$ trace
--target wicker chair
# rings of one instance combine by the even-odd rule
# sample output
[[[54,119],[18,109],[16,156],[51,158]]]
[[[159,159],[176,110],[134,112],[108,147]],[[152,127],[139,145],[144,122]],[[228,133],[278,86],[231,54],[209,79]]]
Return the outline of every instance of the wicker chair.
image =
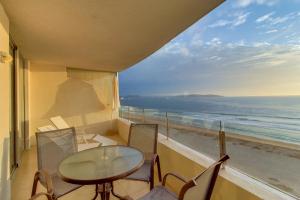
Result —
[[[161,179],[161,173],[159,157],[157,153],[157,146],[158,128],[158,124],[131,124],[129,134],[128,142],[128,146],[134,147],[140,150],[144,153],[145,157],[145,161],[142,167],[136,172],[127,177],[126,179],[137,180],[146,182],[150,184],[150,189],[154,188],[154,168],[157,164],[159,182]]]
[[[166,174],[163,179],[162,186],[157,186],[147,194],[138,200],[210,200],[211,195],[216,181],[221,164],[230,157],[226,155],[222,157],[222,158],[199,175],[192,179],[188,181],[184,178],[175,174],[171,173]],[[180,191],[179,196],[169,190],[165,187],[167,178],[167,177],[172,176],[183,182],[184,184]],[[129,199],[131,198],[126,198]]]
[[[55,200],[60,197],[82,186],[78,185],[67,183],[60,179],[57,173],[57,169],[60,162],[66,157],[71,154],[77,152],[77,142],[74,128],[66,128],[68,129],[63,129],[44,132],[40,132],[36,133],[37,145],[38,170],[35,175],[32,189],[31,200],[35,199],[40,196],[46,196],[48,200]],[[38,181],[46,188],[47,192],[36,193],[37,185]]]

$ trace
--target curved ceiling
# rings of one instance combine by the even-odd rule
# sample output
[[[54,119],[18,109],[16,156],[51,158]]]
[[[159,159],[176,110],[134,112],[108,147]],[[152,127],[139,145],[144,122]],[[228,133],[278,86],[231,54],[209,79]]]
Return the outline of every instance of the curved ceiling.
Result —
[[[31,61],[43,63],[64,65],[73,67],[109,71],[121,71],[135,64],[146,57],[150,55],[192,24],[223,2],[223,0],[41,0],[0,0],[10,18],[10,33],[25,57]]]

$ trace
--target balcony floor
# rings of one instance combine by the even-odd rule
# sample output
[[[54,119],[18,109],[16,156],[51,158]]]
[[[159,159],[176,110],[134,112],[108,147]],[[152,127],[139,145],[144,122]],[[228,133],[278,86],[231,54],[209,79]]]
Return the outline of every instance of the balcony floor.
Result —
[[[21,166],[17,169],[14,175],[12,182],[12,200],[28,200],[30,197],[32,186],[34,174],[37,170],[36,147],[32,147],[30,150],[26,150],[23,154]],[[120,180],[115,182],[115,189],[118,194],[123,195],[128,195],[135,199],[143,195],[149,191],[149,184],[137,181]],[[64,196],[58,199],[63,200],[79,200],[92,199],[95,191],[95,186],[83,186],[83,187]],[[123,143],[117,136],[109,137],[115,140],[122,144]],[[38,185],[38,192],[45,189],[40,185]],[[111,200],[118,199],[111,195]],[[47,199],[42,197],[38,199]]]

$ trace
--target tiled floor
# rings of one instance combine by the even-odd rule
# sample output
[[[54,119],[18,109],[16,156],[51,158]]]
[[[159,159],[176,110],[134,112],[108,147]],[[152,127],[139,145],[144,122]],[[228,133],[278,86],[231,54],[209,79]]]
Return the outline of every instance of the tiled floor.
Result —
[[[23,154],[21,166],[17,169],[14,175],[12,183],[12,200],[28,200],[30,197],[32,186],[34,174],[37,169],[36,150],[35,146],[29,150],[25,151]],[[114,186],[117,193],[121,195],[128,195],[135,199],[141,196],[149,191],[149,187],[146,183],[135,181],[120,180],[120,181],[115,182]],[[94,196],[95,186],[83,186],[83,187],[58,199],[63,200],[83,200],[90,199]],[[109,137],[112,139],[117,140],[120,144],[122,141],[117,137]],[[38,185],[38,191],[44,190],[42,189],[44,188],[40,185]],[[118,199],[112,196],[111,195],[111,200]],[[41,200],[45,199],[47,198],[41,197]]]

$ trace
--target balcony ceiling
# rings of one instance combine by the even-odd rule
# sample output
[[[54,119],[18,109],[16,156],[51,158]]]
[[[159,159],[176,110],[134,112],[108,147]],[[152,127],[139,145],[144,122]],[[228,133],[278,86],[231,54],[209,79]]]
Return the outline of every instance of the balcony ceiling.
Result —
[[[15,42],[21,50],[25,58],[35,62],[63,65],[74,67],[92,69],[106,71],[121,71],[135,64],[150,55],[192,24],[223,2],[223,0],[0,0],[5,9],[10,20],[10,31]]]

